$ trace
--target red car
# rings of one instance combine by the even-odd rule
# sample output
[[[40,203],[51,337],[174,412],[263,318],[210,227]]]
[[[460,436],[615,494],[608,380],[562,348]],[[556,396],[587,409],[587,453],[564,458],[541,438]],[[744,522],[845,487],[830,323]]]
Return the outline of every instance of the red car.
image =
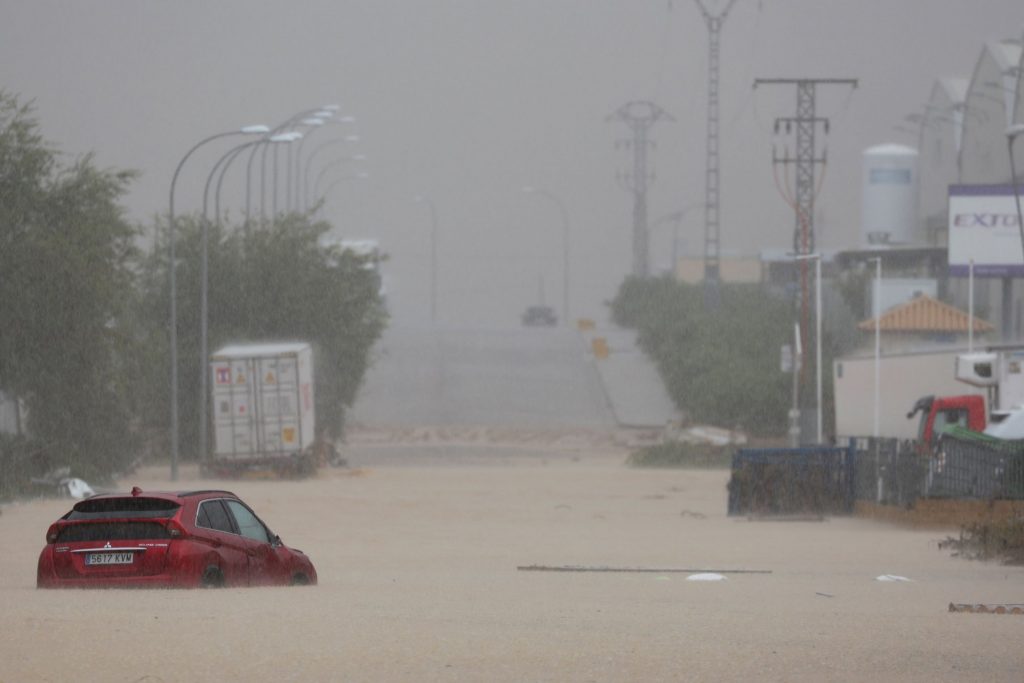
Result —
[[[38,563],[36,586],[40,588],[81,587],[209,587],[267,585],[304,585],[317,583],[317,574],[309,558],[300,551],[289,548],[236,496],[228,491],[208,490],[176,493],[143,491],[136,486],[129,495],[106,494],[90,497],[75,504],[72,510],[50,526]]]

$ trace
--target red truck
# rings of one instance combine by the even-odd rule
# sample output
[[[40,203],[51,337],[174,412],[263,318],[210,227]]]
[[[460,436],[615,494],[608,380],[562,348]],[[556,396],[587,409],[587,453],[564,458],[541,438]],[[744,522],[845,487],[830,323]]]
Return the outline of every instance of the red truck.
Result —
[[[981,432],[986,428],[986,413],[984,396],[979,395],[966,395],[937,397],[931,395],[922,397],[916,401],[911,411],[907,415],[907,419],[913,419],[919,412],[921,415],[918,428],[918,441],[928,448],[932,446],[937,436],[946,428],[953,425],[964,427],[972,431]]]

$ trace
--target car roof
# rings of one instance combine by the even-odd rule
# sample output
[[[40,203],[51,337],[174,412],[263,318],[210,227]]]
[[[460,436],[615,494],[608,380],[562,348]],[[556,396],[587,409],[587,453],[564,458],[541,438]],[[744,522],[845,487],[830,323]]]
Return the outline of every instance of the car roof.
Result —
[[[173,492],[167,491],[152,491],[144,490],[138,487],[133,487],[133,489],[127,493],[105,493],[90,497],[90,500],[101,499],[139,497],[156,498],[175,501],[179,501],[184,498],[200,496],[215,496],[220,495],[229,496],[237,498],[235,494],[226,490],[210,489]]]

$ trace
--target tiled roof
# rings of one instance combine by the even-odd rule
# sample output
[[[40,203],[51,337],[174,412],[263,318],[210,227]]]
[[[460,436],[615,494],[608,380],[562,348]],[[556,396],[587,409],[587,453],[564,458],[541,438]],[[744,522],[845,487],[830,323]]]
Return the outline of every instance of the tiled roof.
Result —
[[[926,295],[919,295],[911,301],[894,307],[883,313],[878,321],[880,330],[890,332],[930,332],[967,333],[970,316],[963,311]],[[993,325],[976,317],[972,319],[974,332],[988,332],[994,330]],[[861,322],[858,327],[861,331],[872,331],[875,327],[875,318]]]

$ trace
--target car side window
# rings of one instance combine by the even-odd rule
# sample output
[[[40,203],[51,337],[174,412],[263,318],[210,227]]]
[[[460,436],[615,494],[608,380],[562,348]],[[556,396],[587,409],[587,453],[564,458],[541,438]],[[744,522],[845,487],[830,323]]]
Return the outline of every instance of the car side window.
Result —
[[[231,520],[221,501],[219,500],[209,500],[201,503],[196,522],[198,526],[229,533],[235,533]]]
[[[226,503],[232,514],[242,535],[248,538],[265,543],[269,543],[270,539],[267,530],[259,519],[246,507],[237,501],[229,500]]]

